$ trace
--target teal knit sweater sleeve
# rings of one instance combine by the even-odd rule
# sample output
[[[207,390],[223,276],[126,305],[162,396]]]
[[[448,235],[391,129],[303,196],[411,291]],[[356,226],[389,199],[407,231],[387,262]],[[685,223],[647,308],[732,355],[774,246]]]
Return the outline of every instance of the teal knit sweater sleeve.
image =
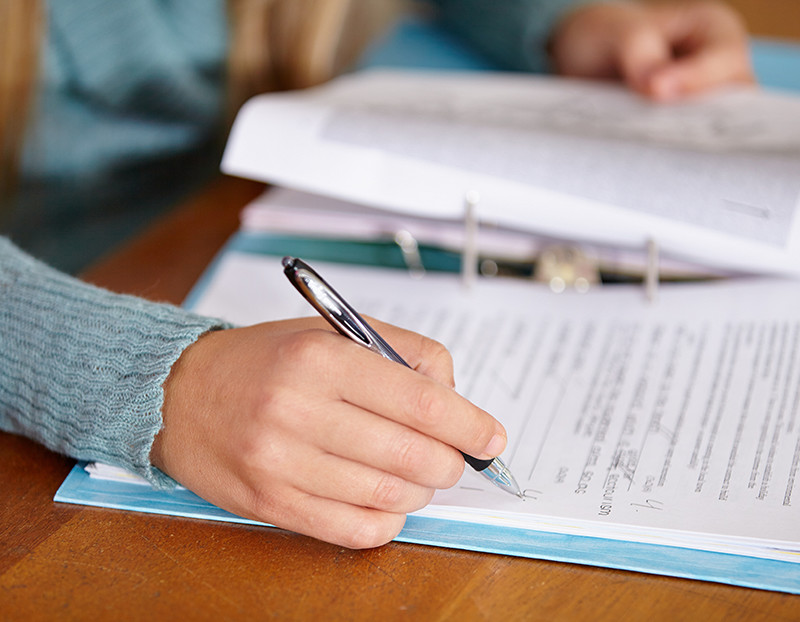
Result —
[[[467,41],[501,66],[511,69],[545,72],[550,68],[546,50],[547,42],[553,29],[569,10],[594,0],[428,0],[438,7],[441,21],[444,25]]]
[[[162,424],[163,383],[182,351],[202,334],[225,326],[218,320],[201,317],[169,305],[155,303],[102,290],[55,271],[20,251],[6,239],[0,236],[0,429],[28,436],[54,450],[79,459],[96,460],[119,465],[143,476],[157,486],[169,486],[175,482],[150,464],[149,455],[153,441]]]

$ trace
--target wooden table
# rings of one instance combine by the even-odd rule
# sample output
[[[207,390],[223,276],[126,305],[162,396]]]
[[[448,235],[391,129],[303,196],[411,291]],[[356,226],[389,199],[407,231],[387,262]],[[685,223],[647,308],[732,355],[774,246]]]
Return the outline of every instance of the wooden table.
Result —
[[[749,32],[755,35],[793,40],[800,40],[800,2],[796,0],[727,0],[727,4],[732,5],[741,13],[747,25]]]
[[[0,432],[0,620],[83,620],[240,619],[282,618],[340,620],[368,619],[373,620],[649,620],[800,620],[800,597],[645,574],[396,543],[372,550],[354,552],[280,530],[56,504],[51,499],[74,462],[25,439]],[[258,184],[224,178],[84,275],[90,281],[115,290],[179,304],[220,246],[237,227],[239,209],[262,189]],[[800,0],[768,0],[772,12],[758,0],[738,0],[758,34],[800,37]]]

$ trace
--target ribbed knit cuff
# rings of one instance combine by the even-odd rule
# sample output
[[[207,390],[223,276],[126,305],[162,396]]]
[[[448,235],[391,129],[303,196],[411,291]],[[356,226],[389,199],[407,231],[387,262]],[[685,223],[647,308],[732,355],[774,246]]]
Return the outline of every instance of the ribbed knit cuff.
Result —
[[[179,355],[203,333],[228,326],[219,320],[202,317],[170,305],[154,303],[93,287],[56,271],[22,253],[7,240],[0,237],[0,428],[33,438],[52,449],[79,459],[100,461],[122,466],[142,476],[158,487],[174,486],[174,481],[150,464],[149,456],[154,438],[162,426],[163,384]]]

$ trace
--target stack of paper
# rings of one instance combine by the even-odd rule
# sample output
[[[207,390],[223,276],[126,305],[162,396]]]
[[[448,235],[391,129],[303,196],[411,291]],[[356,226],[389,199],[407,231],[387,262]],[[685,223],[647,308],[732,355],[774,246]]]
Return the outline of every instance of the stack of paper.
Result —
[[[639,251],[654,239],[667,256],[720,270],[800,274],[800,225],[796,216],[800,186],[800,98],[751,88],[732,90],[669,106],[652,104],[618,86],[524,75],[456,72],[362,72],[310,91],[262,96],[248,102],[237,118],[222,162],[223,171],[356,204],[419,217],[456,221],[463,219],[465,197],[470,191],[479,194],[478,217],[485,226],[525,231],[556,238]]]
[[[463,219],[426,217],[353,203],[282,187],[268,188],[262,195],[246,206],[241,215],[241,230],[246,233],[288,235],[312,239],[384,242],[401,244],[402,240],[409,239],[414,243],[461,254],[465,246],[466,227]],[[476,239],[476,250],[480,257],[501,265],[508,264],[531,267],[548,249],[563,247],[565,241],[526,230],[489,224],[483,221]],[[579,249],[598,272],[605,275],[639,277],[643,270],[643,251],[622,246],[583,242]],[[660,258],[659,271],[662,279],[681,279],[732,276],[732,271],[698,264],[667,255]]]

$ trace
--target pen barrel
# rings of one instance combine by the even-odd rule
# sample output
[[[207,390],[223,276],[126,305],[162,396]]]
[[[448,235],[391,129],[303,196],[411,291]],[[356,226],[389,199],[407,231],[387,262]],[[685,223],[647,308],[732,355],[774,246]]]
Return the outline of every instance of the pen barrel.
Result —
[[[464,458],[465,461],[475,470],[479,472],[489,467],[493,460],[494,459],[488,459],[482,460],[471,456],[463,452],[460,452]]]

